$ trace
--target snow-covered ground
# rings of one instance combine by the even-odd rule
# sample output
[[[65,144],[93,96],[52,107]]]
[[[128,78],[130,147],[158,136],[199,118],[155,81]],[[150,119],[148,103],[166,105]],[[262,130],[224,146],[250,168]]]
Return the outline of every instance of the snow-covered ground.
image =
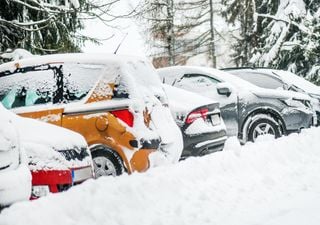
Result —
[[[303,224],[314,225],[320,224],[320,216],[318,212],[320,207],[320,157],[319,144],[320,128],[305,130],[300,134],[295,134],[275,140],[267,138],[259,139],[257,143],[240,146],[235,138],[228,139],[225,151],[216,153],[200,158],[191,158],[174,165],[159,167],[142,174],[124,175],[120,177],[102,177],[97,180],[90,180],[64,193],[51,195],[36,201],[16,203],[9,208],[2,211],[0,218],[0,225],[39,225],[61,224],[68,225],[93,224],[154,225],[186,224],[261,225],[299,225]]]

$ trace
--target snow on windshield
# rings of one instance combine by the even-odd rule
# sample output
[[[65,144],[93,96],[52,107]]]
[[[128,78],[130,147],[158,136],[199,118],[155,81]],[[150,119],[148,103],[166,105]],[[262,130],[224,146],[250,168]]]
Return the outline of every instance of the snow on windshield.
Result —
[[[319,95],[320,95],[320,87],[310,82],[299,76],[288,71],[278,70],[272,70],[273,72],[274,73],[280,76],[284,81],[290,85],[294,85],[308,93]]]

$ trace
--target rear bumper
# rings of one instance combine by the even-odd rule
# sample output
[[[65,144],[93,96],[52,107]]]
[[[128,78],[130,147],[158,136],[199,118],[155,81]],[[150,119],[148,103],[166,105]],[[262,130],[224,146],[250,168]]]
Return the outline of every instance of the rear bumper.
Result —
[[[227,140],[226,130],[221,130],[216,132],[208,133],[203,133],[195,135],[190,136],[190,135],[183,134],[184,147],[183,152],[181,158],[183,159],[192,156],[200,156],[223,150],[225,141]]]
[[[32,186],[47,186],[49,189],[50,193],[54,193],[61,192],[67,189],[76,184],[78,184],[88,179],[93,178],[93,171],[91,166],[86,166],[88,167],[74,168],[73,168],[69,170],[44,170],[32,171]],[[31,199],[35,199],[38,198],[33,195],[32,194]]]

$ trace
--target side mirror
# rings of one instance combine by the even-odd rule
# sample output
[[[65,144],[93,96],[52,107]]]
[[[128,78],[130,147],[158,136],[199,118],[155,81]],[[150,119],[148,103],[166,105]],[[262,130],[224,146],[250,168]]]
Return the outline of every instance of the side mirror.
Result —
[[[217,86],[217,91],[219,95],[224,95],[228,97],[230,96],[232,92],[230,87],[228,85],[224,84],[221,84]]]

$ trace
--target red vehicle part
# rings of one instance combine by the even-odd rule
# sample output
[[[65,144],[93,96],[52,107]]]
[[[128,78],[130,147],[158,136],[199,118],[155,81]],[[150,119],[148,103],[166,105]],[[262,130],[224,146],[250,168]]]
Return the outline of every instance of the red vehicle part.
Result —
[[[125,110],[118,110],[110,112],[113,114],[113,115],[121,120],[131,127],[133,127],[134,122],[134,118],[132,114],[128,109],[123,109]]]
[[[60,191],[59,189],[59,185],[72,185],[72,174],[71,170],[39,170],[37,171],[31,171],[32,177],[32,186],[48,186],[51,193],[56,193]],[[37,199],[37,197],[31,196],[30,200],[31,199]]]
[[[202,108],[191,112],[187,117],[186,119],[186,123],[189,124],[193,123],[196,119],[203,118],[203,120],[206,120],[208,113],[208,108]]]

